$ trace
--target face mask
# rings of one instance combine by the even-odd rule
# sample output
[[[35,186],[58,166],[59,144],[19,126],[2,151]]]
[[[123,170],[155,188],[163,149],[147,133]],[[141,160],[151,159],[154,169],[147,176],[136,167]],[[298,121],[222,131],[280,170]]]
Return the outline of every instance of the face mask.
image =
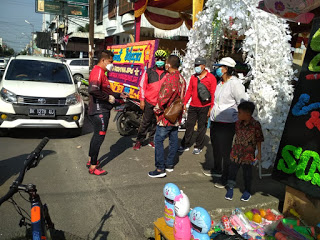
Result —
[[[216,71],[216,73],[218,77],[222,77],[224,73],[223,74],[221,68],[218,68]]]
[[[203,70],[202,70],[200,66],[196,66],[198,67],[195,67],[195,71],[197,74],[201,74]]]
[[[163,61],[156,61],[156,66],[159,68],[163,67],[165,64],[165,62]]]
[[[106,68],[108,71],[112,71],[113,67],[113,66],[112,62],[111,64],[107,64],[106,67]]]

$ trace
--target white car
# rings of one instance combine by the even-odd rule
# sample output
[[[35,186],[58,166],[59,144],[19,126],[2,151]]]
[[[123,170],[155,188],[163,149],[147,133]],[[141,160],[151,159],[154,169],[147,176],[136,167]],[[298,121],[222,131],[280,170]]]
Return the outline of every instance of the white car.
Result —
[[[66,62],[70,69],[72,73],[73,78],[77,81],[79,81],[82,79],[80,78],[88,79],[89,77],[89,58],[76,58],[74,59],[66,59]],[[97,59],[94,59],[94,65],[98,64],[97,63]]]
[[[0,71],[2,71],[6,68],[7,62],[5,59],[0,59]]]
[[[18,56],[15,58],[11,58],[0,83],[0,129],[19,128],[66,128],[75,129],[75,132],[80,133],[84,122],[84,104],[78,91],[78,86],[74,81],[67,65],[60,60],[56,59],[42,57],[28,56]]]

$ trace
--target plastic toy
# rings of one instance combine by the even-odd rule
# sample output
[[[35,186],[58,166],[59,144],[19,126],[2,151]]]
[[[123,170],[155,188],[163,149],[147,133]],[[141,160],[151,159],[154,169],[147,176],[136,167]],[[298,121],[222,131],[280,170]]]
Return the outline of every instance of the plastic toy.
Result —
[[[210,231],[211,223],[211,218],[209,214],[204,208],[200,207],[196,207],[191,211],[190,215],[190,219],[192,226],[191,236],[191,240],[209,240],[210,238],[208,234],[209,229]]]
[[[230,220],[231,225],[235,228],[237,232],[241,235],[249,231],[246,227],[245,225],[246,224],[242,222],[238,215],[232,215],[229,220]]]
[[[252,220],[253,216],[253,213],[250,211],[249,211],[245,213],[245,216],[250,220]]]
[[[255,215],[254,213],[252,220],[257,223],[261,223],[262,222],[262,218],[257,212]]]
[[[267,210],[266,214],[264,218],[268,220],[269,221],[275,221],[276,220],[276,216],[271,210]]]
[[[257,209],[253,209],[250,211],[254,214],[260,214],[260,211]]]
[[[300,226],[300,220],[296,219],[291,219],[286,218],[282,219],[282,222],[288,226]]]
[[[164,217],[165,221],[168,226],[173,227],[174,223],[175,216],[174,207],[174,200],[176,196],[180,194],[180,190],[175,184],[171,183],[167,183],[164,187],[163,192],[165,198],[165,202]]]
[[[264,218],[266,214],[266,211],[264,209],[260,209],[259,212],[260,212],[260,216]]]
[[[189,240],[191,237],[191,223],[189,218],[188,215],[190,209],[190,205],[189,198],[184,194],[182,190],[181,189],[181,194],[175,197],[174,202],[175,215],[174,228],[174,236],[175,240],[183,240],[187,239]]]

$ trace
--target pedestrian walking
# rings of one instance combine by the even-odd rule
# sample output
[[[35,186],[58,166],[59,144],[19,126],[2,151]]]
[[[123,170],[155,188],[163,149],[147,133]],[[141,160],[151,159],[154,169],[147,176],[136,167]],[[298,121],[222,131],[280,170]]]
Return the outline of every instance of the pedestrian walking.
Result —
[[[215,183],[215,187],[224,188],[227,182],[229,165],[230,163],[230,155],[233,139],[235,132],[235,123],[238,119],[237,115],[237,106],[243,101],[247,100],[247,96],[245,92],[245,88],[241,82],[237,77],[235,70],[236,63],[231,57],[221,58],[218,64],[217,74],[221,79],[221,80],[216,89],[215,94],[214,104],[210,114],[210,118],[211,122],[210,127],[210,137],[213,150],[214,167],[209,173],[204,172],[205,175],[219,177],[219,180]]]
[[[98,63],[92,70],[89,77],[89,86],[88,91],[90,95],[89,100],[88,112],[89,118],[93,126],[94,131],[93,135],[91,139],[89,151],[89,160],[87,163],[87,167],[89,167],[89,173],[96,175],[104,175],[108,173],[99,167],[98,155],[102,144],[105,138],[108,126],[110,115],[110,111],[113,107],[114,102],[115,104],[115,99],[126,98],[128,94],[122,93],[115,93],[111,90],[109,81],[105,73],[111,71],[113,67],[113,58],[114,54],[108,50],[103,50],[99,55]]]
[[[162,85],[160,90],[159,95],[158,103],[154,109],[157,119],[157,124],[155,138],[155,164],[156,170],[149,172],[148,176],[153,178],[166,177],[166,171],[172,172],[174,167],[174,161],[178,148],[178,127],[181,121],[182,117],[182,111],[173,124],[167,119],[165,117],[165,112],[166,108],[170,107],[174,102],[180,98],[183,101],[186,85],[185,81],[181,75],[178,69],[180,65],[180,58],[174,55],[168,57],[166,65],[166,69],[168,72]],[[163,141],[169,136],[169,152],[165,162]]]
[[[141,124],[139,128],[137,137],[136,142],[133,148],[135,150],[139,150],[145,140],[149,131],[149,141],[148,145],[154,148],[154,137],[156,130],[156,118],[153,110],[158,101],[158,97],[161,86],[164,80],[164,76],[166,75],[165,65],[167,54],[164,50],[157,50],[155,53],[155,66],[146,70],[142,77],[140,84],[140,91],[139,95],[140,99],[140,108],[144,111]]]
[[[238,120],[235,126],[235,137],[230,156],[231,162],[229,167],[229,171],[227,185],[227,192],[225,196],[227,200],[233,200],[233,189],[236,184],[236,179],[239,168],[242,167],[243,173],[244,183],[245,189],[240,199],[243,201],[248,201],[251,197],[252,168],[254,161],[261,161],[261,143],[264,139],[260,123],[252,117],[253,111],[254,113],[255,106],[252,102],[246,101],[239,104],[238,109]],[[258,151],[255,157],[255,152],[256,148]]]
[[[199,57],[195,59],[195,74],[191,76],[189,84],[188,89],[185,96],[184,105],[185,108],[191,97],[190,107],[189,105],[186,123],[186,131],[184,136],[181,142],[181,147],[177,150],[180,152],[188,151],[192,143],[192,139],[194,132],[194,128],[197,121],[198,125],[197,132],[198,132],[194,147],[193,154],[200,154],[204,146],[205,142],[205,135],[207,127],[207,121],[214,103],[214,95],[216,88],[217,84],[216,79],[206,68],[206,59]],[[202,97],[201,94],[200,83],[206,94],[209,94],[210,98]]]

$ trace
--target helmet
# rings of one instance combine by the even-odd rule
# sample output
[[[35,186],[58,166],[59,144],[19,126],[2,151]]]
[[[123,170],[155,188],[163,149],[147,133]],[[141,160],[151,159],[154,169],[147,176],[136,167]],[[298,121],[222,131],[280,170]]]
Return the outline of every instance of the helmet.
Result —
[[[155,53],[155,58],[166,58],[167,57],[167,53],[163,50],[157,50]]]

